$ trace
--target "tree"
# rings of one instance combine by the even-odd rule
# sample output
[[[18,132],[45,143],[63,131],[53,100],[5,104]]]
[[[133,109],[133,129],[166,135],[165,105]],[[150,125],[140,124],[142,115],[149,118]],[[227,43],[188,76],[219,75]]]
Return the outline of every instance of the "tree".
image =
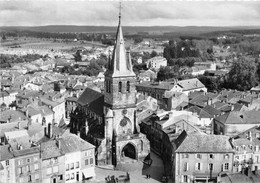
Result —
[[[248,90],[256,85],[257,80],[256,79],[256,66],[254,61],[250,61],[250,60],[243,57],[240,58],[234,62],[228,75],[228,79],[226,82],[227,86],[232,89],[237,89],[243,91]]]
[[[198,77],[198,79],[205,85],[209,92],[210,91],[214,92],[216,91],[220,91],[222,86],[222,83],[220,78],[210,77],[211,76],[207,76],[206,77],[207,73],[203,73],[205,74]]]
[[[158,55],[156,51],[152,50],[154,51],[152,51],[150,56],[152,57],[150,58],[156,57]]]
[[[165,67],[161,67],[157,74],[157,80],[160,81],[171,79],[175,77],[176,77],[176,73],[174,68],[172,67],[167,66]]]
[[[6,40],[6,35],[4,34],[3,33],[2,40]]]
[[[256,59],[255,64],[256,62],[256,76],[258,80],[258,84],[260,84],[260,59],[258,59],[260,58]]]
[[[73,55],[74,57],[75,62],[78,63],[76,62],[81,62],[82,60],[81,50],[77,50],[75,54]]]
[[[143,40],[143,38],[141,37],[138,37],[134,38],[134,43],[137,44],[142,42]]]

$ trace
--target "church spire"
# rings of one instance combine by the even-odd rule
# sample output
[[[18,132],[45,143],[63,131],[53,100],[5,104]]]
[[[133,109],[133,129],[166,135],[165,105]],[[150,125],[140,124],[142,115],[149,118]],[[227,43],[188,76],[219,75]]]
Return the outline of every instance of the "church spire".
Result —
[[[125,46],[122,29],[121,24],[121,11],[122,7],[120,2],[119,13],[119,22],[117,30],[116,38],[116,42],[114,47],[112,59],[110,63],[111,64],[109,68],[111,68],[108,72],[112,74],[112,77],[119,77],[135,76],[135,74],[133,71],[131,59],[129,55],[131,55],[126,52]]]

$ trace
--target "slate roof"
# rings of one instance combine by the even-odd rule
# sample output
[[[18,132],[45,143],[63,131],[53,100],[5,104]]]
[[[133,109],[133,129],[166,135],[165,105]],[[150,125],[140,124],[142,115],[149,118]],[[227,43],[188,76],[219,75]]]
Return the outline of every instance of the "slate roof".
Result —
[[[86,106],[91,110],[96,113],[100,115],[103,115],[104,97],[105,96],[101,93],[94,90],[90,88],[86,88],[84,92],[81,95],[77,101],[81,106]]]
[[[182,143],[180,144],[176,151],[177,152],[201,153],[218,153],[233,152],[232,146],[231,145],[229,141],[229,137],[227,136],[214,135],[210,135],[198,133],[194,132],[196,133],[190,133],[187,135],[186,136]]]

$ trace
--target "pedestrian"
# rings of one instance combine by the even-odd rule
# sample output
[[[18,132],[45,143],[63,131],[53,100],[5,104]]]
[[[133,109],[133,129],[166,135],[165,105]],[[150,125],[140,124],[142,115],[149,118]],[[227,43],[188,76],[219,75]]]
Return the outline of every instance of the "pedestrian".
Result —
[[[147,173],[146,176],[147,180],[149,177],[149,175]]]
[[[149,173],[149,178],[150,180],[151,176]]]

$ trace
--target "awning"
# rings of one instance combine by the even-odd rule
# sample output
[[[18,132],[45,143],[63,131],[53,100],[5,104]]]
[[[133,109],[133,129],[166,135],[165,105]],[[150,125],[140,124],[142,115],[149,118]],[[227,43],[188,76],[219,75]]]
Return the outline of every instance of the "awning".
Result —
[[[95,171],[94,167],[88,167],[90,168],[82,169],[82,171],[84,178],[88,178],[96,176],[95,175]]]

